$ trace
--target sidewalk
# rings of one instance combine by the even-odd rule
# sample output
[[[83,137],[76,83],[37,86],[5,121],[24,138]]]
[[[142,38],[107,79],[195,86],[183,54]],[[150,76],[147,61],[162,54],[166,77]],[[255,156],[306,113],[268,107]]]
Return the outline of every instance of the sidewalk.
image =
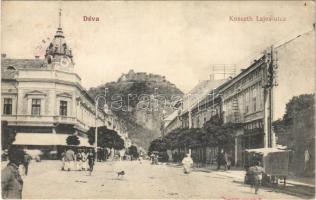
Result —
[[[314,177],[296,177],[290,176],[286,181],[286,187],[284,187],[283,183],[283,179],[279,185],[273,186],[273,190],[277,190],[294,195],[305,195],[309,197],[314,196],[315,192],[315,182]],[[200,167],[194,167],[194,171],[210,172],[217,175],[232,178],[234,182],[243,183],[244,183],[245,170],[241,168],[233,168],[230,170],[226,170],[226,171],[222,169],[217,171],[217,167],[213,165],[214,166]],[[267,187],[271,189],[271,186]]]
[[[214,165],[210,166],[212,165],[205,167],[198,167],[200,168],[194,167],[195,170],[202,171],[212,171],[214,174],[214,172],[233,178],[239,181],[243,181],[246,172],[245,171],[243,168],[237,168],[233,167],[229,170],[226,170],[226,171],[222,169],[221,170],[217,170],[217,166]],[[301,177],[289,176],[286,181],[287,184],[300,185],[311,187],[315,187],[315,178],[313,177]]]

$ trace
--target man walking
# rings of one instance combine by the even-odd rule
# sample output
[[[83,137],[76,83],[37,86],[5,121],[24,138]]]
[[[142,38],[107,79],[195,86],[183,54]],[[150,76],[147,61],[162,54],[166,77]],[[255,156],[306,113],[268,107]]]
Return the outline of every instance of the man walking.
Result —
[[[230,156],[226,151],[224,154],[224,158],[225,170],[230,170],[231,163]]]
[[[249,170],[251,173],[253,177],[252,183],[252,186],[256,187],[255,188],[255,194],[257,194],[262,181],[262,176],[264,172],[264,170],[262,166],[261,167],[261,162],[259,161],[257,161],[255,166],[250,167]]]
[[[217,170],[219,170],[221,166],[224,161],[223,149],[222,151],[221,149],[221,151],[219,151],[216,158],[217,164]]]
[[[24,173],[27,177],[28,171],[28,169],[31,158],[31,156],[25,153],[24,156],[24,160],[23,164],[24,168]]]
[[[95,158],[95,156],[93,152],[93,149],[90,149],[90,150],[87,157],[89,166],[89,175],[91,175],[93,170]]]
[[[2,198],[5,199],[22,199],[23,180],[22,179],[19,172],[19,165],[21,165],[24,161],[24,153],[22,150],[16,149],[10,149],[9,154],[9,162],[7,166],[3,169],[1,174],[2,194]]]

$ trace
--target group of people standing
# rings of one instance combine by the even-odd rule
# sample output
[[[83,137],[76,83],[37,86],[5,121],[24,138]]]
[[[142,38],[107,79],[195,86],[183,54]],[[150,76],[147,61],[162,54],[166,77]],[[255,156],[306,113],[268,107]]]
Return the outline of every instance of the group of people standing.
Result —
[[[62,170],[71,171],[69,170],[89,171],[90,176],[93,170],[95,159],[95,154],[92,148],[88,150],[86,149],[78,149],[76,152],[72,149],[68,149],[63,152],[61,156],[62,164]]]

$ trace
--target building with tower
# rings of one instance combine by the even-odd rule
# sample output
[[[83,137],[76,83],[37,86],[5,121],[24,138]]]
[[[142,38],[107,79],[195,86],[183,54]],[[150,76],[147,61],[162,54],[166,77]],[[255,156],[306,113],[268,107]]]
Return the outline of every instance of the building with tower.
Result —
[[[2,85],[1,90],[2,96],[1,101],[2,121],[3,129],[10,133],[16,133],[14,145],[18,145],[32,149],[58,150],[67,145],[66,140],[71,135],[77,135],[80,141],[79,146],[89,147],[91,146],[88,142],[87,132],[91,127],[100,126],[105,126],[115,129],[120,126],[113,127],[115,117],[101,109],[97,113],[97,121],[95,111],[95,102],[82,85],[80,76],[74,72],[74,65],[72,52],[66,41],[60,22],[59,26],[53,39],[47,48],[44,59],[40,59],[37,55],[34,59],[15,59],[9,58],[4,54],[2,54],[1,65],[1,81]],[[127,136],[127,132],[123,132],[124,140]]]

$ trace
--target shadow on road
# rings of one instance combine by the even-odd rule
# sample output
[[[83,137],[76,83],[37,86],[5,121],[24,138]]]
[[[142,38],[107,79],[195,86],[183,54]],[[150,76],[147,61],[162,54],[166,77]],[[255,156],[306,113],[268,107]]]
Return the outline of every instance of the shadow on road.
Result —
[[[265,192],[269,192],[282,193],[298,197],[304,199],[312,199],[314,196],[314,191],[306,191],[307,188],[292,188],[297,186],[285,186],[287,187],[281,186],[276,186],[270,187],[266,186],[262,186],[261,185],[260,190],[264,190]],[[233,182],[235,183],[240,187],[247,187],[251,190],[251,186],[243,183],[242,181],[238,181],[234,180]]]

